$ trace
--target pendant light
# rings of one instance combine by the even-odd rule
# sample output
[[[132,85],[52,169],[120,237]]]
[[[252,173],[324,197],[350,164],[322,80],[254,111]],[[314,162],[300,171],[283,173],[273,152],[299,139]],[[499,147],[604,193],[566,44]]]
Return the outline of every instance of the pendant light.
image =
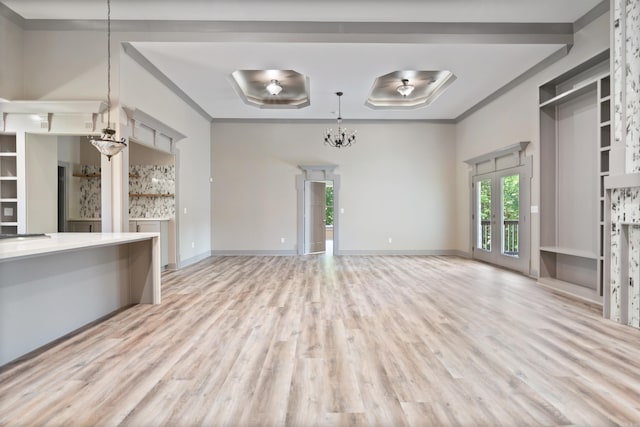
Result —
[[[115,130],[110,127],[110,121],[111,99],[110,95],[111,89],[111,11],[110,0],[107,0],[107,126],[102,131],[100,138],[92,137],[90,139],[91,144],[99,150],[102,154],[106,155],[109,161],[113,155],[115,155],[124,149],[127,145],[124,138],[120,139],[116,138],[115,134]]]
[[[343,94],[343,92],[335,92],[338,97],[338,102],[339,106],[338,111],[337,125],[338,125],[337,133],[334,134],[332,129],[328,129],[325,134],[324,139],[326,145],[337,148],[348,147],[355,143],[356,137],[356,131],[349,131],[345,128],[342,128],[341,105],[340,101]]]

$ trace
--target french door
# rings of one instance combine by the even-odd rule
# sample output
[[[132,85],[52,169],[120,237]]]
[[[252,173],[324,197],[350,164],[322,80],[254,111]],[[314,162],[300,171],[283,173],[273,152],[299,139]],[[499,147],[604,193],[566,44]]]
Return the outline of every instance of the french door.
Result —
[[[473,199],[473,210],[472,214],[473,228],[473,236],[472,249],[474,258],[527,273],[529,268],[529,217],[525,208],[529,206],[529,184],[521,167],[475,176],[472,181]]]

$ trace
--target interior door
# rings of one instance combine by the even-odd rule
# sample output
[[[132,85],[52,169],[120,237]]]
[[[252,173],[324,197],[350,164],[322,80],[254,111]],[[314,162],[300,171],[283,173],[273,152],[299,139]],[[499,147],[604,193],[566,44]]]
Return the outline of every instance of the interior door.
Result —
[[[306,204],[308,208],[306,217],[307,243],[308,248],[307,253],[313,253],[324,252],[326,249],[326,234],[325,217],[326,203],[325,182],[308,182],[307,191],[307,199],[308,203]]]
[[[474,206],[473,217],[473,257],[485,261],[519,271],[528,272],[529,263],[528,250],[528,217],[523,207],[528,205],[528,189],[522,177],[522,168],[513,168],[498,172],[476,176],[473,181]]]

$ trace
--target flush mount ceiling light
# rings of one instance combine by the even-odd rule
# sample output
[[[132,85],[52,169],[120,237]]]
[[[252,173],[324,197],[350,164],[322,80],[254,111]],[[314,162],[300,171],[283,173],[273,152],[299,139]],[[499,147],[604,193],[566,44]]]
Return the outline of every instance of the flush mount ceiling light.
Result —
[[[448,70],[398,70],[375,78],[365,105],[370,108],[384,110],[402,110],[422,108],[431,104],[456,80],[456,76]],[[403,83],[398,87],[398,81]]]
[[[236,70],[231,75],[231,83],[239,97],[245,104],[262,109],[301,109],[310,106],[310,94],[309,78],[304,75],[293,70],[266,69],[264,70]]]
[[[109,161],[113,155],[117,154],[127,146],[124,138],[119,139],[114,135],[116,134],[115,130],[110,128],[110,121],[111,99],[110,97],[111,85],[111,11],[110,0],[107,0],[107,127],[103,129],[100,138],[90,137],[91,144],[97,148],[102,154],[106,155]]]
[[[267,90],[271,95],[276,96],[283,90],[282,86],[279,84],[278,80],[272,79],[271,81],[266,87]]]
[[[404,98],[408,96],[413,92],[415,88],[413,85],[409,85],[409,80],[407,79],[402,79],[402,85],[397,87],[397,92],[401,94]]]
[[[355,143],[356,137],[356,131],[349,131],[345,128],[342,128],[341,105],[341,98],[344,92],[335,92],[338,97],[338,111],[337,126],[338,124],[337,132],[334,134],[332,129],[328,129],[325,134],[324,139],[326,145],[337,148],[348,147]]]

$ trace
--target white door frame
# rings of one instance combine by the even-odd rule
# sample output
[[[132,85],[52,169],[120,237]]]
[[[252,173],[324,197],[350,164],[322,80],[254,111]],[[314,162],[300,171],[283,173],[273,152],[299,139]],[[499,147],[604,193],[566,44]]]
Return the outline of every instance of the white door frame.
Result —
[[[305,251],[305,222],[304,218],[305,208],[305,190],[307,181],[333,181],[334,212],[333,245],[333,255],[340,255],[339,246],[339,234],[340,215],[339,206],[340,176],[335,174],[334,171],[339,165],[299,165],[299,167],[304,173],[296,176],[297,204],[297,217],[298,221],[297,230],[297,251],[298,255],[304,255]]]
[[[526,275],[530,275],[531,261],[531,232],[530,203],[532,168],[532,157],[524,155],[529,141],[523,141],[465,161],[470,166],[469,175],[469,211],[469,251],[473,258],[496,263],[508,268],[520,271]],[[519,244],[519,255],[517,259],[503,255],[494,255],[491,259],[477,254],[475,235],[476,222],[475,217],[475,191],[474,182],[484,176],[492,176],[498,179],[511,174],[520,174],[520,214],[519,239],[523,244]],[[492,237],[492,241],[497,243],[498,239]],[[499,193],[495,196],[501,197]]]

